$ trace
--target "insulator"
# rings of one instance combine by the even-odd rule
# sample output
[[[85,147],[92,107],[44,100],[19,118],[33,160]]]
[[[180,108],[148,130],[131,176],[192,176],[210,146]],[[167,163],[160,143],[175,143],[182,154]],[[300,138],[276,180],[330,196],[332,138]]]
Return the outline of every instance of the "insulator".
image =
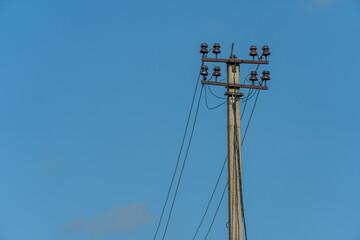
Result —
[[[255,50],[257,50],[256,46],[251,46],[250,49],[251,50],[249,55],[253,57],[253,58],[258,55],[257,51]]]
[[[201,53],[204,55],[208,53],[208,48],[207,50],[208,45],[206,43],[202,43],[201,46],[200,54]]]
[[[257,72],[255,71],[253,71],[250,73],[251,77],[250,76],[249,80],[254,82],[258,80],[259,79],[255,76],[257,76]]]
[[[220,74],[221,68],[217,66],[215,66],[213,70],[214,70],[213,75],[213,76],[217,77],[221,76],[221,72]]]
[[[203,65],[201,68],[201,70],[200,75],[204,76],[204,77],[208,75],[208,70],[207,72],[208,68],[206,65]]]
[[[217,57],[217,54],[221,53],[220,47],[221,49],[220,44],[216,43],[215,43],[213,47],[213,51],[211,51],[215,54],[216,54]]]
[[[263,74],[262,72],[263,76],[261,78],[262,81],[266,81],[270,80],[270,76],[269,78],[270,72],[266,70],[264,72],[263,70]]]
[[[271,55],[270,54],[268,45],[264,45],[262,49],[263,51],[262,56],[265,56],[266,61],[267,60],[267,56]]]

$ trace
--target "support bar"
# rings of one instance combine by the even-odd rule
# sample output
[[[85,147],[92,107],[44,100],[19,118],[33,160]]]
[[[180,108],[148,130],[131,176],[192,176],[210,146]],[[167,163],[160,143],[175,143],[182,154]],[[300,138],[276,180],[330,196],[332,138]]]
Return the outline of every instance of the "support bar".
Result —
[[[258,60],[243,60],[230,58],[228,59],[223,59],[211,58],[207,58],[203,57],[202,60],[204,62],[219,62],[228,63],[245,64],[269,64],[269,62],[268,61]]]
[[[268,87],[266,86],[250,85],[242,84],[224,83],[221,82],[205,81],[204,80],[200,82],[203,84],[213,85],[229,87],[240,88],[259,89],[262,90],[268,90]]]

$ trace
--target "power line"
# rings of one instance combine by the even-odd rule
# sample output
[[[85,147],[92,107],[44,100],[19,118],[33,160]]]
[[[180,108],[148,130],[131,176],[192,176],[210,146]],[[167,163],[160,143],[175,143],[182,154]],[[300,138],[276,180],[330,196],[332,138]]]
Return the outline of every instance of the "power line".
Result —
[[[222,168],[215,186],[212,193],[209,201],[205,211],[199,225],[193,237],[193,240],[194,240],[197,235],[206,216],[211,203],[214,195],[217,189],[218,184],[222,175],[225,165],[225,164],[227,161],[228,156],[227,156],[224,161]],[[205,88],[205,97],[207,103],[207,92]],[[243,117],[243,114],[242,114],[240,119],[244,118]],[[246,103],[248,102],[245,102],[245,106],[246,108]],[[208,87],[211,92],[209,85]],[[207,105],[208,109],[210,108]],[[221,105],[224,104],[223,102]]]
[[[222,196],[219,203],[214,216],[211,223],[206,235],[204,239],[206,240],[209,234],[211,229],[212,229],[213,224],[215,220],[220,207],[224,196],[227,188],[228,188],[228,183],[226,183],[226,185],[223,191]]]
[[[180,173],[178,183],[175,191],[174,196],[170,210],[166,225],[162,239],[163,240],[165,239],[166,234],[171,217],[173,209],[177,195],[179,187],[182,177],[183,172],[185,167],[188,154],[190,148],[193,135],[196,124],[197,117],[201,99],[202,93],[204,86],[202,86],[199,97],[197,105],[196,113],[195,114],[194,121],[190,136],[188,145],[184,159],[183,165]]]
[[[230,226],[229,231],[231,236],[239,235],[239,231],[242,230],[241,222],[244,224],[245,236],[247,240],[247,234],[244,209],[242,186],[240,159],[241,151],[241,146],[245,139],[250,122],[252,118],[259,94],[258,91],[246,128],[243,138],[238,131],[236,122],[240,123],[242,116],[236,115],[239,110],[240,112],[238,98],[234,104],[234,98],[240,94],[237,89],[240,87],[230,83],[230,75],[233,74],[234,78],[233,84],[235,84],[235,74],[237,77],[237,69],[241,63],[246,63],[257,64],[257,71],[260,64],[268,64],[267,58],[270,54],[268,45],[263,46],[263,53],[259,59],[255,61],[254,56],[258,56],[255,45],[250,47],[251,52],[249,56],[253,56],[253,60],[243,60],[236,58],[233,54],[234,42],[232,45],[231,54],[229,59],[218,59],[218,54],[221,52],[219,43],[215,43],[213,48],[216,58],[207,58],[207,43],[202,43],[200,53],[203,54],[202,59],[203,63],[208,62],[212,65],[210,62],[222,62],[227,63],[228,69],[228,83],[217,83],[211,82],[212,77],[206,81],[208,67],[202,65],[200,75],[204,76],[198,102],[190,136],[188,141],[185,155],[182,163],[182,167],[179,176],[177,177],[180,160],[191,116],[199,79],[197,83],[184,135],[176,166],[169,189],[165,203],[157,229],[154,238],[155,239],[158,233],[173,186],[176,181],[176,187],[167,219],[165,228],[161,240],[165,239],[169,224],[172,214],[185,167],[195,128],[204,85],[214,84],[227,87],[228,102],[230,106],[229,86],[233,91],[232,100],[233,98],[233,112],[228,108],[228,134],[231,137],[233,129],[229,127],[232,125],[231,120],[235,115],[234,124],[234,142],[228,142],[228,150],[231,157],[227,161],[233,161],[233,164],[229,164],[229,173],[234,174],[229,176],[229,180],[222,194],[221,199],[205,238],[207,238],[217,215],[227,187],[230,195],[234,201],[229,202],[229,216]],[[255,76],[248,80],[255,80],[257,83],[253,81],[251,85],[241,86],[245,88],[267,90],[267,87],[261,86],[262,82],[258,81]],[[250,90],[248,94],[245,98],[240,98],[242,102],[245,102],[244,111],[248,101],[256,95],[256,90]],[[207,213],[210,205],[217,188],[221,175],[220,175],[207,207],[204,215],[208,214]],[[210,109],[207,102],[207,89],[205,88],[206,105],[209,110],[220,107],[227,102],[222,103]],[[215,66],[213,76],[220,76],[219,67]],[[263,76],[264,81],[270,80],[268,70]],[[194,238],[198,232],[205,217],[203,216]],[[237,218],[237,225],[233,226],[233,221]],[[210,92],[215,96],[221,98],[213,93],[208,86]],[[261,61],[263,55],[266,61]],[[252,76],[257,75],[253,71]],[[247,75],[244,81],[247,82]],[[242,137],[243,142],[239,143]],[[242,217],[243,221],[238,218]],[[238,73],[240,76],[240,68]],[[233,67],[232,72],[230,67]],[[231,158],[234,154],[234,159]]]
[[[247,81],[247,77],[251,74],[250,73],[246,75],[244,79],[243,84]],[[256,70],[255,70],[257,73],[258,68],[259,70],[260,64],[257,64],[256,66]],[[254,65],[250,67],[245,71],[251,70],[250,69],[255,67],[255,65]],[[241,75],[239,72],[239,76],[241,76]],[[238,71],[240,72],[242,71]]]
[[[242,141],[244,141],[248,130],[249,125],[255,109],[259,95],[260,91],[258,91],[255,101],[253,106],[252,111],[249,118],[244,134],[242,138]]]
[[[260,90],[249,90],[249,91],[248,95],[244,98],[242,98],[242,102],[244,102],[248,101],[253,98],[253,97],[256,93],[256,92]]]
[[[219,203],[216,211],[210,226],[208,230],[207,234],[205,238],[206,239],[212,227],[217,215],[218,210],[222,202],[225,191],[225,189],[223,193],[223,194]],[[248,121],[245,133],[246,133],[249,125],[251,121],[252,116],[255,108],[258,97],[258,95],[253,106],[252,112]],[[243,219],[244,217],[244,224],[245,236],[247,240],[247,238],[246,223],[244,210],[243,203],[241,201],[242,209],[243,207],[242,212],[244,214]],[[245,136],[247,135],[244,135],[241,142],[241,145],[242,147],[245,141]],[[241,184],[241,195],[242,195],[241,199],[243,199],[242,188],[242,181]],[[241,115],[241,120],[243,116],[244,115]],[[240,170],[239,173],[241,174]],[[226,187],[228,184],[227,182],[227,184]],[[259,96],[259,93],[258,94]]]
[[[177,160],[175,168],[173,174],[172,178],[167,194],[165,202],[163,206],[162,212],[159,221],[154,237],[154,240],[155,240],[159,230],[162,220],[166,207],[170,194],[174,181],[178,167],[180,160],[180,158],[185,140],[186,139],[187,131],[189,124],[193,107],[199,83],[200,75],[199,73],[197,80],[193,96],[190,108],[186,125],[180,149],[179,151]],[[204,64],[203,62],[202,65]]]
[[[257,61],[254,56],[258,56],[255,45],[250,47],[251,51],[249,55],[253,57],[253,60],[244,60],[236,58],[233,54],[234,42],[232,45],[230,57],[227,59],[219,59],[217,55],[221,52],[219,43],[215,43],[213,52],[216,58],[207,58],[207,43],[202,43],[200,52],[203,54],[202,61],[211,63],[214,62],[218,63],[222,62],[227,63],[228,73],[227,77],[228,79],[227,83],[206,80],[208,66],[203,66],[200,73],[205,77],[201,84],[210,85],[217,85],[227,87],[228,103],[228,136],[232,141],[228,142],[229,160],[229,180],[227,182],[230,200],[229,198],[229,230],[230,238],[237,236],[243,237],[243,233],[242,229],[244,228],[245,236],[247,240],[247,232],[244,207],[240,158],[241,152],[241,147],[243,144],[255,109],[259,94],[258,90],[266,90],[269,88],[262,86],[262,81],[258,81],[256,77],[260,64],[268,64],[267,58],[270,54],[268,45],[262,47],[263,52]],[[239,110],[239,96],[243,95],[238,90],[240,86],[243,88],[247,88],[251,89],[246,97],[240,97],[240,101],[245,102],[244,111],[248,101],[256,95],[256,99],[247,124],[245,133],[242,138],[240,134],[240,123],[244,113],[236,115]],[[235,78],[240,76],[240,63],[257,64],[256,71],[253,71],[245,77],[244,83],[251,80],[252,84],[244,84],[244,86],[239,85],[240,79],[235,80]],[[205,238],[207,238],[215,220],[226,190],[225,188],[217,209]],[[265,82],[270,80],[268,71],[264,71],[262,78]],[[219,68],[215,66],[213,76],[220,76]],[[231,101],[234,109],[230,110]],[[262,57],[266,57],[263,62]],[[248,79],[249,75],[253,76]]]
[[[225,167],[227,160],[228,156],[227,156],[224,161],[221,171],[219,175],[216,183],[212,193],[210,199],[208,203],[205,211],[200,222],[196,231],[192,239],[194,240],[198,233],[205,218],[211,203],[213,198],[216,191]]]
[[[185,130],[183,139],[179,153],[178,159],[174,173],[172,179],[168,192],[161,216],[154,238],[155,239],[157,235],[164,213],[168,200],[177,170],[179,164],[179,160],[182,150],[186,136],[187,130],[189,123],[192,110],[197,90],[200,75],[199,75],[195,89],[193,98]],[[203,88],[202,86],[201,92],[199,97],[198,106],[196,113],[193,127],[188,147],[186,153],[182,170],[180,174],[179,180],[177,186],[175,194],[169,215],[169,216],[165,229],[163,237],[164,240],[166,234],[169,223],[173,209],[177,194],[179,185],[181,181],[181,179],[187,156],[188,151],[190,146],[193,133],[195,125],[199,107],[199,105],[202,93]],[[210,204],[217,187],[218,183],[218,181],[213,192],[204,215],[198,228],[193,239],[196,237],[197,233],[198,232],[207,213]],[[208,106],[207,101],[207,92],[205,87],[205,95],[207,108],[211,110],[221,106],[222,105],[226,103],[227,102],[224,102],[212,108]],[[249,121],[245,132],[245,137],[249,125]],[[249,120],[250,122],[254,109],[254,107],[253,110]],[[212,91],[209,88],[210,92]],[[221,174],[223,170],[224,169],[222,169]],[[243,116],[242,114],[241,119]]]
[[[244,227],[245,240],[247,240],[247,233],[246,222],[244,206],[243,199],[242,180],[242,175],[240,167],[240,164],[238,164],[239,179],[240,195],[242,215]],[[243,143],[245,139],[247,131],[253,115],[256,105],[260,91],[258,91],[256,99],[250,116],[246,127],[244,135],[242,139],[241,145],[243,145]],[[236,152],[237,156],[238,154],[238,159],[240,159],[240,149],[237,147],[236,147],[238,144],[237,134],[235,134],[235,137],[237,141],[237,144],[235,144]],[[237,127],[236,118],[234,118],[235,124],[234,123],[235,130]],[[235,112],[235,107],[234,110]]]
[[[245,110],[247,105],[247,101],[245,101],[245,102],[242,113],[241,114],[241,119],[242,119],[245,112]],[[250,93],[250,90],[249,91]]]
[[[207,94],[207,90],[205,86],[205,100],[206,106],[208,110],[213,110],[225,104],[227,101],[224,102],[219,104],[214,107],[209,107],[208,103]]]
[[[242,175],[240,167],[240,165],[238,165],[239,179],[240,189],[241,203],[243,222],[244,226],[245,240],[247,240],[247,232],[245,214],[243,200],[242,181]],[[252,118],[257,102],[260,91],[258,91],[257,94],[248,122],[245,131],[243,138],[242,136],[241,146],[242,146],[245,140],[246,134]],[[240,159],[240,150],[238,147],[236,153],[238,155],[238,159]],[[235,130],[237,127],[236,118],[234,118],[235,124]],[[237,134],[235,134],[235,137],[237,141],[237,144],[235,144],[236,147],[238,143]],[[235,107],[234,110],[235,112]],[[261,83],[260,84],[261,86]]]
[[[212,91],[209,85],[207,85],[207,87],[212,95],[220,99],[226,100],[227,98],[226,97],[222,97],[218,96],[214,93]]]

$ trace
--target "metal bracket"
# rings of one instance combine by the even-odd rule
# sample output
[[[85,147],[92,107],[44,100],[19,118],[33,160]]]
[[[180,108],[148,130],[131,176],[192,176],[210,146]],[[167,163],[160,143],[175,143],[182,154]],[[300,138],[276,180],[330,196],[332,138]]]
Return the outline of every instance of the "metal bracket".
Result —
[[[232,92],[226,91],[224,95],[231,96],[239,97],[243,97],[244,95],[244,93],[234,92]]]
[[[266,86],[252,85],[240,84],[228,83],[220,82],[208,81],[205,80],[201,81],[202,84],[215,85],[227,87],[240,88],[258,89],[263,90],[268,90],[268,87]]]

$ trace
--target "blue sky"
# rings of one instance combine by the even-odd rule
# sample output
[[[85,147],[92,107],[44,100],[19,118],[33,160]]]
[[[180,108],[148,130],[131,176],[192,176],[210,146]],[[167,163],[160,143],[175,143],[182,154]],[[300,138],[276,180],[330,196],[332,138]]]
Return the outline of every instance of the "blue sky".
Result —
[[[359,80],[360,4],[359,0],[229,1],[101,1],[1,0],[0,8],[0,240],[98,240],[135,240],[152,239],[175,163],[201,61],[198,47],[202,42],[222,44],[222,57],[229,57],[231,42],[235,43],[235,55],[248,60],[249,46],[269,44],[271,53],[268,69],[272,73],[268,91],[261,92],[243,149],[244,200],[249,240],[275,239],[279,240],[360,239],[360,184],[358,148],[359,142],[360,101],[358,96]],[[209,111],[202,100],[191,149],[166,239],[176,240],[191,239],[204,211],[226,154],[226,107]],[[225,198],[208,239],[227,239],[227,211]],[[221,194],[218,190],[198,238],[203,239]],[[223,88],[213,88],[218,95],[223,94]],[[214,105],[220,101],[210,97],[209,104]],[[223,177],[219,189],[227,182]],[[244,119],[249,117],[249,107]]]

